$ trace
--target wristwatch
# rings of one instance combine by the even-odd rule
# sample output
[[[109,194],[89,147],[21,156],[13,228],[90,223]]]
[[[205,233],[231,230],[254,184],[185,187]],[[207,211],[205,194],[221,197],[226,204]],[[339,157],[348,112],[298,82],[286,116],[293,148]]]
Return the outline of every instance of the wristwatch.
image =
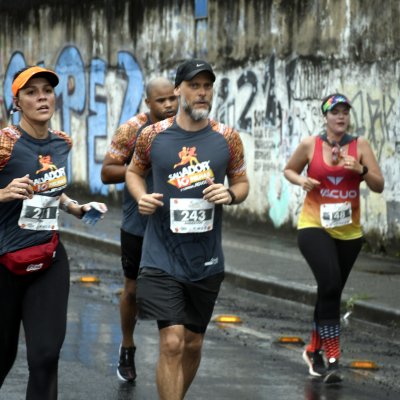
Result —
[[[361,172],[360,176],[363,176],[367,174],[368,172],[368,167],[364,165],[363,164],[362,174]]]

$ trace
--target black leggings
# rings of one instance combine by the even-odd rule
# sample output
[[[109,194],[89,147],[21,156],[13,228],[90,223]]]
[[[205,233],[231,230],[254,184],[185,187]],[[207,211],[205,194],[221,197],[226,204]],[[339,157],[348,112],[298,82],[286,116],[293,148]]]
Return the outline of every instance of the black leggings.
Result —
[[[58,361],[61,348],[65,337],[66,329],[67,306],[69,290],[69,266],[67,256],[63,245],[59,243],[54,261],[50,268],[44,271],[32,273],[31,275],[18,276],[13,274],[4,266],[0,264],[0,387],[1,387],[16,358],[18,346],[20,326],[22,320],[25,333],[29,371],[29,377],[26,400],[53,400],[57,398]]]
[[[317,228],[298,229],[298,242],[299,248],[310,267],[317,282],[317,300],[314,312],[314,319],[318,324],[337,323],[340,319],[340,311],[341,295],[344,287],[352,268],[361,249],[363,238],[348,240],[340,240],[332,238],[325,230]]]

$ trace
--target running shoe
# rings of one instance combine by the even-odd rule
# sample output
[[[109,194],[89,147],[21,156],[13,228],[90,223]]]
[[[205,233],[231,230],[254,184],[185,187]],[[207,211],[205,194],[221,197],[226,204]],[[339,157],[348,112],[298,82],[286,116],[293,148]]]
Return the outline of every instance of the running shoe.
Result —
[[[117,371],[117,375],[120,380],[127,382],[133,382],[136,378],[136,371],[135,367],[134,358],[136,347],[124,347],[120,346],[119,355],[119,361]]]
[[[339,364],[338,360],[334,359],[328,361],[328,367],[323,379],[324,383],[330,384],[334,383],[338,383],[342,381],[343,377],[341,373],[340,374]]]
[[[309,374],[313,376],[321,377],[322,376],[326,373],[326,369],[323,357],[323,353],[322,350],[318,350],[314,352],[310,352],[306,350],[305,349],[302,356],[304,361],[305,361],[309,368]]]

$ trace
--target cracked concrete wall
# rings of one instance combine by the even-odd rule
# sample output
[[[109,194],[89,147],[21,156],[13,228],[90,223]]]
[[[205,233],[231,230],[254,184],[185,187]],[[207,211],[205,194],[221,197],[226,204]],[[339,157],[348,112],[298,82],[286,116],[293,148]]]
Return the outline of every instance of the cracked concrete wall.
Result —
[[[338,90],[347,93],[353,102],[352,119],[355,134],[364,136],[370,141],[386,178],[386,189],[383,195],[374,195],[364,185],[361,190],[364,228],[378,249],[396,241],[400,236],[400,157],[399,104],[400,2],[393,0],[386,0],[384,8],[381,3],[369,0],[209,0],[206,18],[195,18],[196,1],[182,0],[89,0],[85,1],[19,0],[17,4],[0,2],[0,53],[0,125],[8,123],[12,103],[10,88],[13,73],[27,64],[43,64],[54,68],[62,79],[56,91],[58,108],[52,125],[70,133],[75,143],[69,172],[75,183],[86,185],[91,192],[105,194],[121,190],[121,186],[102,186],[99,175],[102,159],[108,143],[116,127],[138,111],[146,109],[143,100],[144,86],[149,79],[160,74],[173,78],[176,66],[182,59],[197,56],[206,58],[216,67],[217,77],[212,115],[237,128],[245,144],[251,187],[249,199],[242,205],[228,209],[231,214],[271,224],[278,229],[295,226],[303,195],[300,189],[287,183],[282,176],[282,169],[292,151],[304,136],[318,134],[324,126],[319,110],[320,99],[329,92]],[[18,114],[13,121],[18,122]]]

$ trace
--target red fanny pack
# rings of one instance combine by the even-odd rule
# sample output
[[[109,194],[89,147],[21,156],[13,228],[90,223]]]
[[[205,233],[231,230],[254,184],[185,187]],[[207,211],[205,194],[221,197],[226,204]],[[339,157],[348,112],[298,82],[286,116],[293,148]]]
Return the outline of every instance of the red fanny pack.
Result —
[[[20,275],[24,275],[48,268],[51,264],[56,253],[55,251],[59,241],[58,234],[54,233],[50,242],[26,248],[12,252],[6,253],[0,256],[0,264],[2,264],[15,274]]]

